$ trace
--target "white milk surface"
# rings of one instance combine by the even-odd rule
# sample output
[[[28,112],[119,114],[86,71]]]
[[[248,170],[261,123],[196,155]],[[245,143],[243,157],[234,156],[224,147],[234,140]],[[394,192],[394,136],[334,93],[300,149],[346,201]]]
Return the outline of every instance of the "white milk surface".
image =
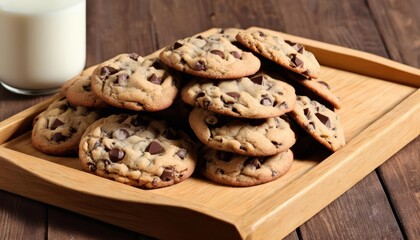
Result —
[[[0,0],[0,81],[15,88],[26,89],[46,89],[60,87],[62,83],[80,73],[85,66],[86,50],[86,0]]]

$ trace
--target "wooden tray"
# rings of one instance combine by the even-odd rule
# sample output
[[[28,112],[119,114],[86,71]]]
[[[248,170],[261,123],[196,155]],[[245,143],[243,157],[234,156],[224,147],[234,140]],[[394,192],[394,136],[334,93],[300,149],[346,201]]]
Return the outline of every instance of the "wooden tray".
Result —
[[[81,171],[81,166],[76,158],[51,157],[40,153],[31,147],[30,132],[33,117],[48,106],[57,96],[40,103],[0,123],[0,188],[36,200],[67,209],[129,229],[162,239],[277,239],[282,238],[306,221],[363,178],[417,136],[420,132],[420,90],[420,70],[371,54],[285,34],[277,33],[288,39],[302,44],[316,55],[322,65],[321,78],[329,83],[336,94],[342,98],[342,108],[338,112],[344,127],[347,145],[331,155],[322,150],[305,159],[296,159],[289,173],[278,180],[258,186],[243,188],[235,188],[218,185],[197,176],[170,187],[153,190],[143,190],[128,186]],[[216,30],[212,29],[201,34],[206,35]]]

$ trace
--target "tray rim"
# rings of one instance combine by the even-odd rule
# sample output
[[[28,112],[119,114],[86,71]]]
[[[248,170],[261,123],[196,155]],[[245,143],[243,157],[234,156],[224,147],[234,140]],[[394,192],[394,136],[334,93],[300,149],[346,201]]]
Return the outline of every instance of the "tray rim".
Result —
[[[390,134],[394,128],[388,126],[385,133],[378,126],[382,122],[397,119],[399,124],[409,122],[411,118],[415,121],[419,119],[420,97],[420,90],[418,89],[410,95],[383,116],[377,119],[373,123],[360,133],[355,136],[345,147],[329,157],[299,178],[284,188],[290,190],[289,196],[297,191],[296,185],[303,181],[308,181],[313,185],[320,185],[314,177],[320,169],[331,167],[331,163],[330,159],[339,157],[344,159],[349,158],[346,150],[354,145],[359,145],[365,142],[366,135],[373,136],[379,132],[384,134]],[[273,223],[281,212],[285,210],[283,203],[278,207],[271,204],[271,198],[263,200],[263,206],[256,207],[241,216],[232,216],[228,214],[218,213],[212,209],[203,213],[203,209],[198,206],[194,206],[187,202],[171,207],[182,208],[199,212],[234,226],[238,232],[240,237],[250,239],[259,238]],[[322,52],[315,55],[329,54],[342,53],[344,48],[344,55],[353,61],[365,61],[367,59],[378,66],[390,69],[402,75],[392,75],[397,79],[389,79],[387,80],[410,86],[419,87],[420,83],[417,79],[420,79],[420,70],[381,57],[334,45],[294,36],[282,33],[276,32],[304,45],[313,51],[318,45],[322,46],[316,51]],[[290,224],[286,227],[291,231],[308,219],[343,193],[349,188],[355,184],[406,144],[420,134],[420,129],[416,131],[412,131],[404,135],[398,147],[394,147],[381,156],[381,160],[371,165],[363,172],[358,173],[360,179],[351,184],[347,184],[345,189],[341,188],[339,192],[335,192],[333,197],[331,194],[328,202],[323,202],[323,206],[318,207],[314,213],[308,214],[303,218],[293,224]],[[53,96],[7,119],[0,122],[0,130],[21,124],[34,116],[48,105],[58,94]],[[19,157],[29,156],[23,153],[4,147],[4,143],[12,140],[11,138],[16,132],[16,128],[5,135],[0,136],[0,160],[8,162],[18,167],[22,167],[16,162],[9,157],[15,155]],[[78,191],[70,186],[57,184],[51,179],[45,179],[42,175],[37,175],[33,172],[28,172],[41,180],[57,186],[75,191]],[[281,203],[299,200],[300,197],[293,196],[287,199],[281,198]],[[81,193],[97,197],[109,198],[110,197],[102,194],[95,195],[90,192],[80,191]],[[155,200],[154,205],[162,204],[172,206],[168,202]],[[46,165],[60,165],[59,169],[65,166],[47,161],[42,159]],[[364,74],[360,72],[359,66],[354,65],[355,71],[352,72]],[[146,192],[146,195],[152,197],[157,194],[151,192]],[[137,199],[135,203],[151,204],[147,202],[142,202]],[[305,186],[304,191],[306,192],[310,190],[310,186]],[[377,138],[369,144],[375,144],[378,140]],[[264,207],[263,213],[257,211]],[[9,187],[3,185],[0,187],[9,189]],[[40,159],[30,155],[29,159],[33,158]],[[379,78],[374,73],[372,77]],[[319,62],[324,65],[322,60],[323,56]],[[211,29],[205,32],[210,32],[215,29]],[[340,66],[336,67],[333,68],[342,69]],[[410,75],[404,75],[407,71]],[[417,77],[413,81],[412,76]],[[334,168],[340,168],[333,164]],[[331,168],[327,173],[331,173]],[[9,190],[13,192],[13,187]],[[34,198],[32,195],[27,197]],[[49,204],[56,205],[54,202]],[[364,60],[359,55],[363,56]],[[96,176],[91,176],[96,179]],[[326,177],[330,176],[322,175]],[[285,237],[285,231],[283,233]]]

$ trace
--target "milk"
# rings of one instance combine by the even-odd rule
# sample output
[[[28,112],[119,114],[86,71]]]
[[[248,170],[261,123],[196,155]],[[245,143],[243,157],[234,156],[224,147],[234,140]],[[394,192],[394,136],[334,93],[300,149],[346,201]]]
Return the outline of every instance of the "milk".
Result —
[[[70,79],[82,71],[85,65],[86,51],[86,0],[0,0],[0,80],[6,88],[15,92],[26,94],[42,94],[58,88],[66,81]]]

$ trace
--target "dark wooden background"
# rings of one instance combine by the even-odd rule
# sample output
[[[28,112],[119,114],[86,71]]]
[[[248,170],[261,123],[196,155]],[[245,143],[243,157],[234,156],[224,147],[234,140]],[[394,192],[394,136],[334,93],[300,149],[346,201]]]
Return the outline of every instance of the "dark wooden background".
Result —
[[[212,27],[240,27],[259,26],[273,29],[296,35],[369,52],[416,67],[420,67],[420,0],[353,0],[349,1],[329,0],[141,0],[89,0],[87,11],[87,66],[93,65],[110,58],[120,53],[136,51],[142,55],[146,55],[178,39],[183,38]],[[420,239],[420,138],[418,137],[377,169],[323,210],[289,235],[289,239]],[[148,237],[49,205],[31,200],[0,190],[0,239],[150,239]],[[13,94],[0,87],[0,121],[48,97],[26,97]]]

